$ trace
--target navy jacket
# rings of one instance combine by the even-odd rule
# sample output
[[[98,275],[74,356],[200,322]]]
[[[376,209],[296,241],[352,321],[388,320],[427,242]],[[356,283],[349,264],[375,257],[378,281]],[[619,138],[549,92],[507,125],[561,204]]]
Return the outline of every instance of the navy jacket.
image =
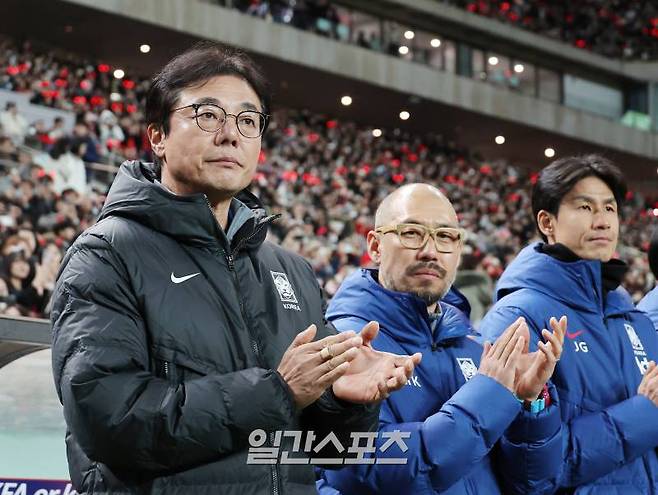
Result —
[[[646,294],[644,298],[638,303],[637,308],[642,311],[646,313],[652,321],[657,331],[658,329],[658,285],[653,290]]]
[[[538,243],[524,248],[501,276],[496,291],[497,302],[483,320],[480,330],[490,340],[497,338],[511,322],[521,315],[525,316],[531,329],[531,344],[535,347],[542,328],[548,328],[550,316],[568,315],[568,327],[563,354],[552,379],[559,393],[563,428],[563,471],[560,483],[564,493],[636,495],[658,493],[658,460],[655,449],[658,444],[658,408],[647,398],[636,393],[649,360],[658,360],[658,338],[655,330],[646,316],[634,307],[626,291],[620,288],[603,295],[600,261],[581,260],[572,262],[562,262],[540,251]]]
[[[344,494],[433,494],[438,492],[451,494],[550,493],[559,474],[561,445],[559,411],[556,405],[536,414],[523,411],[518,401],[507,389],[491,378],[476,374],[483,348],[471,338],[474,332],[466,315],[446,300],[468,307],[464,298],[455,289],[440,303],[441,314],[432,333],[425,303],[413,295],[386,290],[373,277],[377,273],[369,270],[359,270],[346,279],[328,307],[327,317],[339,330],[360,329],[367,321],[378,320],[381,331],[372,344],[376,349],[401,354],[423,353],[423,358],[407,385],[384,401],[381,408],[376,458],[406,458],[406,464],[376,464],[348,466],[338,471],[325,471],[321,487],[327,483]],[[406,441],[407,451],[392,447],[382,453],[380,448],[386,440],[381,433],[396,430],[412,433]]]

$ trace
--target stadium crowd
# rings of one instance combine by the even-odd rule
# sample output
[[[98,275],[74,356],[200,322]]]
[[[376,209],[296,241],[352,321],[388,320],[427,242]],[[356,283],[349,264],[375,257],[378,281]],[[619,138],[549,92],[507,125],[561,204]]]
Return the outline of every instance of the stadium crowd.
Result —
[[[468,235],[461,268],[462,285],[488,305],[491,286],[518,251],[536,235],[530,207],[530,188],[537,175],[503,161],[490,161],[436,134],[418,136],[395,128],[376,138],[369,128],[305,111],[285,109],[276,111],[263,141],[260,164],[252,189],[276,213],[284,214],[269,234],[274,241],[308,258],[329,296],[333,295],[344,278],[356,267],[370,264],[365,251],[365,235],[373,226],[375,206],[395,187],[409,182],[429,182],[441,188],[451,200]],[[18,47],[6,43],[0,47],[0,88],[29,94],[32,102],[74,112],[77,118],[71,133],[64,130],[62,120],[27,122],[10,102],[0,115],[0,247],[3,271],[0,280],[0,314],[47,316],[49,298],[62,255],[78,234],[95,222],[102,206],[111,176],[85,167],[85,163],[117,164],[126,159],[151,159],[140,103],[149,81],[111,76],[110,66],[82,61],[53,53],[36,53],[28,43]],[[624,207],[619,255],[632,265],[624,283],[637,301],[653,286],[645,255],[655,218],[651,215],[654,200],[630,192]]]
[[[565,0],[552,1],[534,0],[442,0],[448,3],[466,9],[472,13],[496,19],[573,45],[579,48],[589,50],[607,57],[629,59],[652,60],[658,58],[658,6],[656,2],[632,0],[588,0],[576,2]]]
[[[440,0],[444,2],[476,14],[496,19],[573,45],[608,57],[628,59],[653,60],[658,57],[658,5],[654,2],[631,0],[588,0],[577,2],[563,0],[547,2],[542,0]],[[336,8],[340,3],[323,0],[282,0],[274,1],[252,0],[219,0],[222,4],[234,7],[249,15],[265,18],[336,39],[353,42],[367,48],[383,50],[397,55],[397,45],[392,50],[380,40],[370,39],[358,32],[353,32],[349,16]]]

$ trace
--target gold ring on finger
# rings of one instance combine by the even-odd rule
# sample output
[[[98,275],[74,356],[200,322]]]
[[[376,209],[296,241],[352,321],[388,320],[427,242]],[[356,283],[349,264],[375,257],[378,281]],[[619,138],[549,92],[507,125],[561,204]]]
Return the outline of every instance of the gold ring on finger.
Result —
[[[324,362],[325,361],[333,357],[330,351],[329,350],[328,346],[326,346],[320,351],[320,355]]]

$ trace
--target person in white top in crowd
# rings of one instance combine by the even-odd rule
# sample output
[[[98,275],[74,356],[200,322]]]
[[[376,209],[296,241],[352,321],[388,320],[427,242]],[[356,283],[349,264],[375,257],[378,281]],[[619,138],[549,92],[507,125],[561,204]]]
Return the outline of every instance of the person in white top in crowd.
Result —
[[[28,124],[25,118],[18,113],[18,109],[15,102],[10,101],[6,103],[5,110],[0,115],[0,124],[2,127],[2,133],[11,138],[16,145],[22,144],[29,128]]]
[[[65,189],[72,189],[81,194],[87,194],[87,186],[86,171],[84,163],[81,157],[85,154],[87,144],[79,139],[62,138],[56,142],[51,150],[48,154],[44,153],[34,158],[34,162],[41,167],[47,172],[54,172],[54,178],[53,188],[56,192],[61,194]]]

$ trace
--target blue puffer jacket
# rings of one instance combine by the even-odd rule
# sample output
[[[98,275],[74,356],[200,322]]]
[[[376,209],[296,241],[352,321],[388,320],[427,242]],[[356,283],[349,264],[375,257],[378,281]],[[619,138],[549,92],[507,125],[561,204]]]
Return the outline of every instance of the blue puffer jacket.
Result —
[[[646,294],[644,298],[638,303],[637,308],[642,311],[646,313],[652,321],[657,331],[658,329],[658,285],[653,290]]]
[[[423,353],[423,358],[413,377],[403,389],[394,393],[382,404],[380,416],[380,434],[377,440],[377,464],[348,466],[338,471],[324,471],[324,481],[317,486],[326,488],[327,483],[344,495],[359,494],[476,494],[551,493],[559,476],[561,445],[559,407],[551,406],[539,413],[524,412],[513,394],[493,379],[476,373],[482,350],[481,346],[469,337],[474,332],[465,314],[454,306],[441,302],[441,314],[432,333],[425,303],[413,295],[385,290],[374,278],[371,270],[359,270],[346,279],[329,306],[327,317],[339,330],[360,329],[367,321],[375,320],[380,323],[380,333],[372,344],[376,349],[401,354]],[[412,433],[405,441],[408,450],[403,452],[395,446],[382,453],[380,447],[386,442],[381,433],[396,430]],[[455,290],[444,299],[457,302],[467,308],[466,300]],[[407,464],[383,464],[387,458],[405,458]]]
[[[552,379],[559,393],[563,427],[563,471],[560,483],[564,493],[620,495],[658,494],[658,460],[655,449],[658,445],[658,407],[646,397],[637,394],[637,389],[649,360],[658,360],[658,337],[648,318],[634,307],[628,294],[621,288],[609,292],[603,300],[601,262],[588,260],[562,262],[540,251],[539,243],[524,248],[502,275],[496,289],[497,302],[482,321],[480,330],[486,339],[495,340],[518,315],[524,315],[531,328],[531,345],[535,347],[542,328],[549,328],[550,316],[568,315],[568,327],[563,354]]]

